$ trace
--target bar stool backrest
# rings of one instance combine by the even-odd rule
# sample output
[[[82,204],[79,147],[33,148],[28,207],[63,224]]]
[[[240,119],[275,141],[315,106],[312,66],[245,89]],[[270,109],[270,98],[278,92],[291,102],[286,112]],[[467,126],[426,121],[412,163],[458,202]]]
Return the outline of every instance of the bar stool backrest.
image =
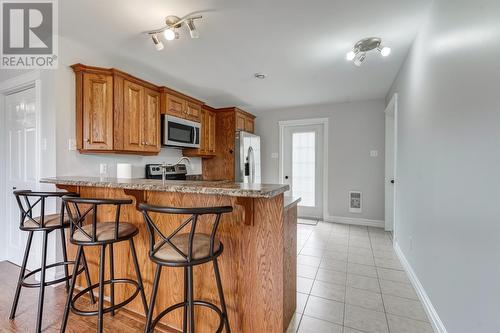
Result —
[[[98,207],[103,206],[115,206],[115,219],[111,222],[115,224],[114,232],[115,230],[114,240],[118,240],[119,236],[119,229],[121,206],[133,203],[132,199],[112,199],[90,198],[84,198],[68,196],[64,196],[62,199],[70,222],[70,240],[73,241],[74,233],[78,230],[88,238],[89,243],[94,243],[98,242],[97,235],[98,211]],[[89,233],[89,228],[84,229],[82,228],[87,225],[91,225]]]
[[[154,256],[155,253],[162,248],[162,246],[168,243],[174,250],[188,262],[193,261],[193,242],[196,231],[198,219],[200,215],[215,215],[215,220],[211,228],[210,239],[210,256],[214,256],[214,246],[216,235],[220,220],[222,214],[232,212],[233,208],[231,206],[192,208],[179,208],[156,206],[140,203],[139,208],[143,213],[144,218],[147,225],[150,241],[150,256]],[[150,216],[149,212],[164,214],[187,215],[192,215],[180,224],[170,235],[166,236],[164,234]],[[176,236],[181,230],[188,226],[190,225],[187,253],[185,253],[172,242],[172,238]]]
[[[20,211],[20,229],[25,228],[25,223],[29,221],[38,226],[39,229],[45,228],[45,216],[46,200],[49,198],[61,198],[64,196],[78,196],[78,194],[69,192],[37,192],[29,190],[16,190],[12,192],[16,198]],[[62,218],[60,219],[61,223],[64,221],[64,205],[61,205],[60,213]],[[29,228],[34,229],[31,226]]]

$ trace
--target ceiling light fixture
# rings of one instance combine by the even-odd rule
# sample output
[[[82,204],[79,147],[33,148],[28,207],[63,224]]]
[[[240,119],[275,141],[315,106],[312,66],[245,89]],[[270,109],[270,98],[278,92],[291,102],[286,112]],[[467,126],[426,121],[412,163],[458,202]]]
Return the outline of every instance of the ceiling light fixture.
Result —
[[[155,46],[158,51],[162,50],[164,47],[163,43],[160,41],[157,35],[153,35],[151,36],[153,41],[153,42]]]
[[[183,24],[187,26],[190,33],[191,38],[195,39],[199,38],[199,32],[195,25],[194,21],[202,18],[202,15],[196,16],[189,16],[184,18],[180,18],[172,15],[165,18],[165,26],[161,28],[154,30],[144,32],[151,37],[155,46],[157,50],[163,50],[163,44],[159,38],[159,34],[163,33],[164,37],[167,41],[171,41],[175,39],[179,39],[180,36],[177,30],[183,26]]]
[[[367,52],[377,49],[383,57],[389,56],[391,52],[391,48],[387,47],[381,47],[382,41],[380,38],[374,37],[366,38],[359,41],[354,45],[353,49],[346,54],[346,59],[353,62],[359,68],[366,59]]]

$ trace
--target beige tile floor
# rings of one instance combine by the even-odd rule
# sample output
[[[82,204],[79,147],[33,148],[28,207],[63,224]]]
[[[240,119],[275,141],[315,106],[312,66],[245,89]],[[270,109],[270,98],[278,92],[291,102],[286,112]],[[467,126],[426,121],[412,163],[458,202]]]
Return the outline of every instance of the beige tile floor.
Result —
[[[432,333],[433,331],[425,312],[392,247],[391,235],[382,229],[320,222],[315,226],[298,224],[297,297],[297,306],[296,313],[287,332],[313,333]]]

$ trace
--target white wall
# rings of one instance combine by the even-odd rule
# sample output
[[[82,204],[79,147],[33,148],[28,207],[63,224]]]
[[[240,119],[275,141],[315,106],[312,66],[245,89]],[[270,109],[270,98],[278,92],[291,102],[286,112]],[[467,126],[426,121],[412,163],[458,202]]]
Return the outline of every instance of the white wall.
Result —
[[[254,112],[257,117],[256,122],[256,133],[262,137],[262,178],[265,183],[279,183],[279,158],[271,158],[271,153],[279,153],[279,130],[278,121],[311,118],[329,118],[329,185],[329,216],[359,218],[373,220],[384,220],[384,128],[385,124],[384,109],[384,100],[369,101],[298,107],[275,110],[269,110]],[[348,190],[359,190],[363,192],[363,214],[348,213]],[[370,157],[370,150],[378,150],[379,154],[376,158]]]
[[[148,163],[156,163],[160,162],[175,163],[181,156],[181,151],[176,149],[169,149],[163,148],[158,156],[144,156],[109,154],[103,154],[83,155],[77,152],[68,150],[68,140],[75,137],[75,79],[73,71],[69,66],[79,62],[89,65],[104,67],[115,67],[138,77],[159,85],[169,85],[154,70],[135,63],[126,62],[119,58],[106,55],[65,38],[59,38],[60,55],[59,60],[59,68],[56,72],[56,78],[57,94],[56,98],[57,126],[57,176],[68,175],[99,176],[99,163],[108,163],[108,173],[111,177],[116,175],[116,163],[131,163],[133,167],[133,177],[144,177],[144,165]],[[201,158],[192,158],[193,170],[187,170],[191,174],[201,174]]]
[[[397,190],[396,240],[423,286],[449,333],[489,333],[500,332],[500,175],[500,2],[496,0],[436,0],[428,20],[423,27],[387,98],[395,92],[399,93],[399,146]]]

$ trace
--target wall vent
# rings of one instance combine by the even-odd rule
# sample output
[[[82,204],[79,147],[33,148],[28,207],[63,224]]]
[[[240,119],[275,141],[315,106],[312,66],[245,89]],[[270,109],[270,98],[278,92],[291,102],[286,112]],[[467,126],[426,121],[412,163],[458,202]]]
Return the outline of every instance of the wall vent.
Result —
[[[349,212],[352,213],[362,213],[362,192],[358,191],[349,191]]]

